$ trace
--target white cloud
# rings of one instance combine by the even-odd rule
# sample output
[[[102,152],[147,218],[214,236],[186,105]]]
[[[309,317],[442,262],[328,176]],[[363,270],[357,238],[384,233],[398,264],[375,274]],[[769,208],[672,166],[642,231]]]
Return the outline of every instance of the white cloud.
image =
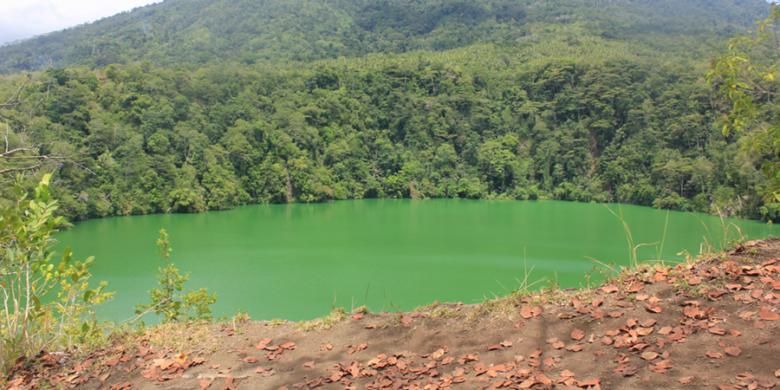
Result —
[[[0,43],[4,43],[62,29],[89,22],[137,7],[161,1],[162,0],[0,0]]]

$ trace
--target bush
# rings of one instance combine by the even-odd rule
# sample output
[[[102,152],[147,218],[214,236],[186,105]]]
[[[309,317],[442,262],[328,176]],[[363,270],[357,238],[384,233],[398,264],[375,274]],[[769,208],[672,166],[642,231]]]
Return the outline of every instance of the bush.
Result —
[[[50,175],[46,174],[34,191],[33,198],[24,189],[19,178],[15,189],[16,201],[0,210],[0,299],[3,303],[0,325],[0,368],[6,369],[17,359],[45,350],[57,348],[67,348],[100,341],[104,334],[96,320],[93,308],[111,297],[111,293],[105,292],[106,283],[102,282],[95,289],[89,287],[91,258],[81,261],[74,260],[70,250],[65,250],[59,261],[55,260],[53,248],[54,240],[52,235],[67,223],[63,218],[55,215],[58,208],[58,202],[51,199],[49,189]]]
[[[182,275],[179,269],[170,260],[172,252],[167,231],[161,228],[157,242],[162,260],[167,264],[158,270],[158,281],[159,287],[150,291],[150,303],[137,305],[136,312],[141,318],[145,313],[153,312],[162,317],[162,323],[198,320],[212,320],[211,306],[216,302],[216,295],[208,293],[207,289],[201,289],[190,291],[184,291],[184,284],[189,280],[189,275]]]

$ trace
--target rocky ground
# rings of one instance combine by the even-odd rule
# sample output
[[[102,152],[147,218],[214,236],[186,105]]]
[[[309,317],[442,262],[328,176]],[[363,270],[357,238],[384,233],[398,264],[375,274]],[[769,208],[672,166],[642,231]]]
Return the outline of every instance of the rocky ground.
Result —
[[[697,388],[730,389],[765,389],[777,387],[780,375],[780,239],[747,243],[727,253],[671,267],[647,266],[628,272],[596,289],[518,294],[477,305],[433,305],[408,313],[337,313],[317,321],[302,323],[255,322],[237,319],[229,323],[161,326],[140,335],[120,336],[110,347],[77,359],[62,353],[41,353],[36,359],[20,362],[8,378],[5,388],[170,389],[425,389],[474,388],[539,389],[557,388],[652,389]]]

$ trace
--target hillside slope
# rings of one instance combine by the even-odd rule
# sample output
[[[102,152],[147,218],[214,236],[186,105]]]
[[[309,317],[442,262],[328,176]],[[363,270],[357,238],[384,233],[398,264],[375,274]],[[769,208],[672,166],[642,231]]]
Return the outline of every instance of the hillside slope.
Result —
[[[146,61],[159,65],[201,64],[227,59],[245,63],[264,61],[302,61],[379,53],[404,52],[417,49],[442,50],[466,46],[475,43],[515,44],[536,39],[539,31],[556,26],[583,24],[592,35],[621,41],[642,42],[661,46],[668,52],[690,38],[689,46],[700,47],[712,44],[724,36],[743,29],[766,15],[768,7],[764,0],[660,0],[651,2],[634,0],[605,1],[601,0],[551,1],[511,0],[323,0],[168,0],[162,3],[143,7],[89,24],[50,34],[0,48],[0,73],[73,65],[100,66],[115,63]]]

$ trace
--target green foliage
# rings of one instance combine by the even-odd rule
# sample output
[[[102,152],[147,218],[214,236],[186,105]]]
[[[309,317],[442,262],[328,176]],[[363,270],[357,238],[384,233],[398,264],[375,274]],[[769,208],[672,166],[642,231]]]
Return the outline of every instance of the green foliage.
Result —
[[[147,313],[152,312],[162,317],[162,323],[185,321],[212,320],[211,306],[216,302],[216,295],[208,293],[206,289],[191,290],[184,291],[184,285],[189,279],[189,275],[182,275],[180,271],[170,260],[172,252],[167,231],[161,228],[157,242],[161,258],[166,264],[158,269],[158,281],[159,287],[150,291],[150,303],[137,305],[136,312],[140,317]]]
[[[767,219],[775,219],[780,216],[777,212],[780,207],[780,103],[777,98],[780,93],[780,32],[780,6],[774,4],[770,16],[759,24],[754,34],[736,37],[730,41],[727,52],[714,61],[708,74],[708,79],[723,104],[719,109],[723,114],[721,121],[724,134],[735,132],[740,135],[741,159],[755,169],[753,176],[758,193],[763,196],[765,203],[760,209]]]
[[[626,0],[547,0],[542,2],[527,0],[319,0],[169,0],[96,22],[0,48],[0,72],[38,69],[50,66],[82,65],[100,67],[118,63],[146,62],[165,66],[198,65],[219,62],[226,58],[245,64],[289,62],[309,62],[314,60],[362,56],[374,53],[400,53],[418,50],[444,50],[465,47],[478,42],[496,44],[510,48],[543,39],[539,34],[579,24],[590,34],[574,34],[567,36],[567,46],[590,39],[585,35],[630,41],[635,45],[653,49],[675,50],[695,56],[704,43],[743,28],[764,15],[768,5],[762,0],[656,0],[649,2]],[[311,79],[309,86],[333,87],[335,79],[323,74]]]
[[[0,368],[7,368],[19,357],[31,355],[45,349],[68,348],[99,342],[104,335],[94,315],[93,307],[109,299],[112,294],[105,292],[105,282],[94,288],[89,286],[91,258],[81,261],[74,260],[69,249],[57,260],[53,251],[53,234],[66,223],[63,217],[55,216],[59,204],[51,198],[49,187],[51,176],[45,174],[31,197],[19,184],[15,188],[16,197],[13,205],[0,209],[0,299],[3,303],[0,324]]]
[[[775,169],[769,144],[718,131],[720,103],[700,77],[706,65],[700,60],[715,53],[725,35],[742,29],[769,8],[764,2],[719,0],[703,7],[700,1],[659,0],[651,5],[632,1],[525,1],[389,0],[267,1],[255,8],[245,1],[170,1],[47,38],[68,43],[76,35],[84,42],[112,37],[125,64],[92,69],[73,67],[32,74],[18,105],[0,110],[11,134],[24,134],[26,144],[51,145],[72,158],[56,166],[62,212],[73,219],[166,212],[198,212],[260,202],[313,202],[380,197],[546,199],[630,203],[775,220],[774,202],[765,196]],[[0,100],[18,90],[19,77],[0,78]],[[122,37],[137,36],[140,19],[150,27],[141,45],[126,45]],[[98,43],[93,54],[63,55],[62,63],[78,62],[93,66],[91,55],[99,55]],[[763,105],[762,122],[776,123],[777,104]],[[766,145],[759,153],[743,153],[747,145]],[[33,49],[47,40],[26,42]],[[11,53],[25,45],[5,48]],[[159,66],[172,63],[196,66]]]
[[[577,64],[553,57],[537,64],[524,64],[524,53],[502,53],[482,46],[423,58],[412,56],[388,56],[315,65],[295,70],[237,66],[206,67],[196,72],[140,66],[114,66],[106,70],[67,69],[56,76],[67,80],[62,86],[49,74],[35,74],[21,106],[7,111],[28,116],[8,124],[13,129],[32,128],[34,123],[47,123],[26,133],[34,144],[57,138],[81,154],[73,163],[64,163],[58,172],[58,191],[65,214],[74,219],[159,212],[197,212],[259,202],[310,202],[381,197],[431,198],[444,197],[616,201],[684,210],[715,211],[715,202],[731,215],[759,218],[766,203],[754,185],[758,170],[739,161],[741,139],[721,133],[714,125],[718,120],[707,88],[692,69],[649,61],[607,59]],[[89,84],[87,119],[65,125],[35,102],[48,101],[52,95],[67,96],[59,89],[81,88]],[[308,82],[322,74],[339,82],[339,88],[320,88]],[[163,122],[154,113],[171,106],[178,113]]]

